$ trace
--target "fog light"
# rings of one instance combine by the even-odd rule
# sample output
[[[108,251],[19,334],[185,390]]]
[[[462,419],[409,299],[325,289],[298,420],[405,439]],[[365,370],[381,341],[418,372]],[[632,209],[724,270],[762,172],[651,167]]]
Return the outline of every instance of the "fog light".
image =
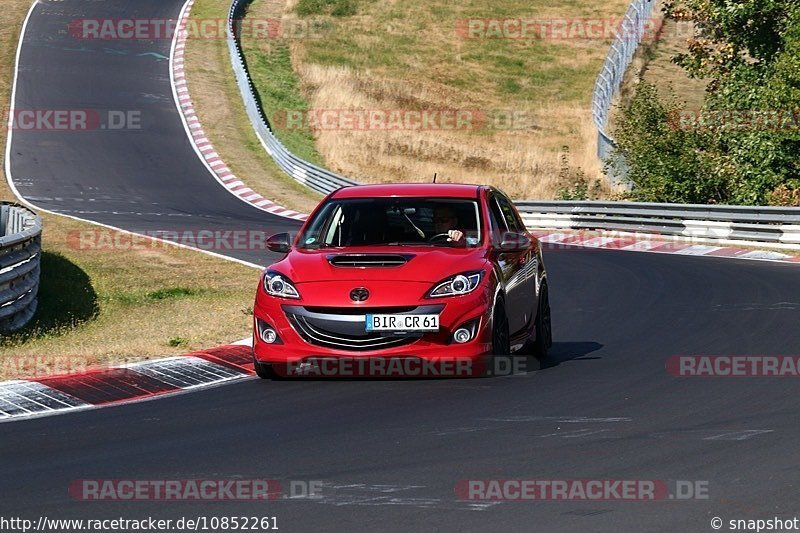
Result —
[[[469,342],[475,338],[477,334],[480,322],[480,318],[475,318],[459,325],[455,330],[450,338],[450,342],[454,342],[459,344],[463,344]]]
[[[463,327],[456,330],[453,337],[456,343],[465,343],[469,341],[472,336],[472,332],[468,329]]]
[[[261,339],[266,343],[270,344],[274,343],[277,339],[277,334],[271,327],[266,327],[261,330]]]
[[[260,338],[264,343],[271,344],[282,344],[282,343],[275,330],[270,324],[258,318],[256,323],[258,334]]]

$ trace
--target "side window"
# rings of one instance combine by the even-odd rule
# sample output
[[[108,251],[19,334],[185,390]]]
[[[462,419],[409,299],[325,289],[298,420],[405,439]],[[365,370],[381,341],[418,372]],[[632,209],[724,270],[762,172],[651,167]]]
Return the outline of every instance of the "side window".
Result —
[[[519,232],[525,230],[521,226],[517,217],[516,211],[508,199],[502,196],[496,196],[495,198],[502,212],[503,219],[504,219],[509,231]]]
[[[504,221],[504,217],[495,197],[491,197],[489,202],[490,214],[490,218],[492,233],[496,238],[500,238],[501,234],[507,231],[507,227]]]

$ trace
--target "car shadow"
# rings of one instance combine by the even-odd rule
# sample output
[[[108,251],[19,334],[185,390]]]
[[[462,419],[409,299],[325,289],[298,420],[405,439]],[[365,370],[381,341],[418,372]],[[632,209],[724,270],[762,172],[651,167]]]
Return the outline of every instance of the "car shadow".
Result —
[[[557,366],[562,363],[573,360],[580,360],[584,361],[602,359],[598,356],[586,357],[590,354],[602,348],[602,344],[592,341],[572,341],[570,342],[554,342],[552,346],[549,350],[547,358],[538,359],[529,356],[529,366],[528,371],[532,371],[543,370]]]

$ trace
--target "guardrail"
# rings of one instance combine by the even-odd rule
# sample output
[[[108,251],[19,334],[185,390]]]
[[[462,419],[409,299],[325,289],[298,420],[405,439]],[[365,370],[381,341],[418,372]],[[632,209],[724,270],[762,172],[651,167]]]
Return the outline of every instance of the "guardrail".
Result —
[[[0,333],[8,333],[23,327],[33,316],[37,307],[37,296],[39,287],[42,221],[40,217],[26,208],[16,204],[3,203],[0,209],[0,229],[2,233],[0,237]]]
[[[560,229],[597,229],[617,231],[652,233],[698,239],[708,239],[734,241],[748,241],[779,244],[791,248],[800,247],[800,208],[725,206],[682,204],[587,201],[581,202],[547,201],[522,201],[515,203],[528,227]]]
[[[592,117],[598,132],[598,157],[603,161],[607,160],[617,145],[607,131],[609,116],[614,97],[617,95],[627,70],[636,51],[641,43],[653,10],[656,0],[633,0],[624,17],[620,28],[613,42],[595,83],[592,100]],[[614,168],[608,178],[615,183],[625,183],[626,168]]]
[[[343,186],[356,185],[356,182],[299,158],[287,149],[274,134],[265,113],[259,104],[253,84],[249,74],[239,40],[241,22],[248,0],[233,0],[229,11],[227,43],[237,83],[244,102],[247,114],[263,147],[282,170],[299,182],[325,195]]]

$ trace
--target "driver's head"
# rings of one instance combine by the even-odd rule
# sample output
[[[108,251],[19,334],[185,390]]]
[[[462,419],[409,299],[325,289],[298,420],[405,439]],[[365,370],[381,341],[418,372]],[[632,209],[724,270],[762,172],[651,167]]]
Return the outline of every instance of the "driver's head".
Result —
[[[435,207],[433,214],[433,222],[434,228],[437,233],[445,233],[458,227],[458,219],[456,211],[453,207],[443,205]]]

